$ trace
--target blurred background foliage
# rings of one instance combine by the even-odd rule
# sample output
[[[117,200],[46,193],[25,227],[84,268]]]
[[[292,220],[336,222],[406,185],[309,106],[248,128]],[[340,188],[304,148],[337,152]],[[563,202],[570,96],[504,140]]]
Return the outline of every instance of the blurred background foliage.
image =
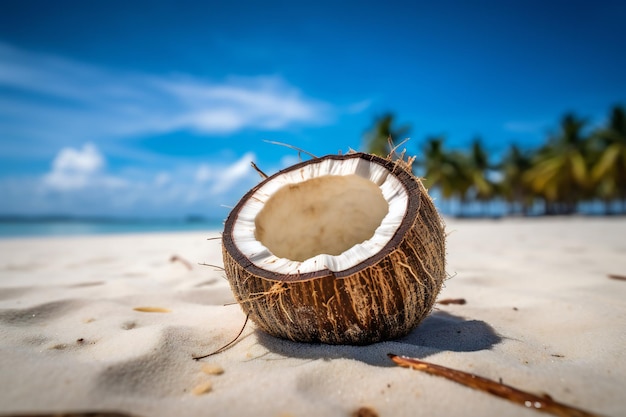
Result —
[[[604,214],[626,214],[626,111],[623,105],[615,105],[611,110],[605,126],[588,130],[588,120],[572,112],[563,115],[554,133],[545,138],[545,143],[535,149],[524,149],[513,142],[498,161],[490,155],[481,137],[474,138],[469,149],[447,149],[444,136],[427,136],[416,152],[418,156],[414,167],[416,174],[424,178],[425,185],[434,191],[442,201],[444,210],[456,216],[466,216],[470,205],[474,207],[473,215],[490,216],[495,212],[489,208],[493,204],[506,204],[506,214],[572,214],[580,212],[580,206],[585,203],[602,204]],[[410,124],[398,124],[393,113],[389,112],[375,118],[371,127],[364,134],[366,151],[386,157],[390,152],[390,139],[397,143],[405,138],[410,130]]]

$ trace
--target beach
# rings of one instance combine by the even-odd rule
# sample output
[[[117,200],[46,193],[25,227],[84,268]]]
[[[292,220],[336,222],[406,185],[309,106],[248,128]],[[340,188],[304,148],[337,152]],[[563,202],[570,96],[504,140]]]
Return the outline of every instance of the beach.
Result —
[[[442,378],[394,365],[387,354],[404,355],[472,373],[534,393],[550,395],[555,400],[605,416],[626,416],[624,385],[626,378],[626,281],[615,278],[626,275],[626,218],[574,217],[487,220],[447,219],[447,278],[438,300],[462,299],[464,304],[437,304],[428,318],[405,338],[364,346],[337,346],[298,343],[272,338],[248,322],[237,342],[222,352],[197,362],[191,357],[214,352],[237,336],[246,318],[235,302],[222,268],[220,231],[0,239],[0,415],[16,415],[67,412],[114,411],[136,416],[350,416],[354,415],[403,416],[536,416],[538,412]]]

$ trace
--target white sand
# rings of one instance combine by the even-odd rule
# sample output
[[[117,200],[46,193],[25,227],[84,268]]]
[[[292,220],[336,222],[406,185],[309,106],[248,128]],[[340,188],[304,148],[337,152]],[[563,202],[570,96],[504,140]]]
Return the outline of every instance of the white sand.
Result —
[[[436,377],[396,366],[385,356],[390,352],[414,357],[495,379],[530,391],[548,393],[556,400],[609,416],[626,416],[626,282],[607,278],[607,273],[626,275],[626,219],[565,218],[492,221],[448,221],[448,271],[455,276],[447,281],[440,298],[465,298],[466,305],[442,305],[405,339],[361,347],[298,344],[265,336],[249,324],[238,344],[227,351],[197,363],[190,356],[212,351],[235,337],[245,318],[238,305],[226,305],[234,300],[221,270],[196,265],[201,262],[222,265],[219,240],[206,241],[218,232],[0,240],[0,414],[111,409],[142,416],[348,416],[364,405],[384,416],[534,416],[534,411]],[[172,310],[166,313],[134,311],[135,307],[157,307]],[[190,271],[180,262],[169,262],[175,254],[194,264]]]

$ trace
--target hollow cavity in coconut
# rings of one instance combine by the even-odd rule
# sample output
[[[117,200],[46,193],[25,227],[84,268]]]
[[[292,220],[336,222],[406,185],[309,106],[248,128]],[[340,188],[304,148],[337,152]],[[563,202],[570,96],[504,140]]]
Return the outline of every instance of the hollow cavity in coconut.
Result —
[[[247,193],[232,211],[226,221],[223,236],[223,255],[226,274],[237,301],[260,329],[272,335],[296,341],[338,344],[365,344],[401,337],[415,328],[430,311],[445,278],[445,237],[443,223],[421,182],[411,173],[410,164],[361,153],[331,155],[296,164],[266,179]]]

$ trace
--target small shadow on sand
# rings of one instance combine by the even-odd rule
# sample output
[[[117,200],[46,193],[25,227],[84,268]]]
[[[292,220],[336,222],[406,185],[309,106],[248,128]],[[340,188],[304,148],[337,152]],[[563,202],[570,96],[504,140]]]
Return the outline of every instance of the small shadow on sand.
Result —
[[[495,345],[501,342],[502,338],[494,331],[492,327],[483,321],[471,320],[440,311],[435,311],[428,317],[415,330],[401,339],[361,346],[313,344],[293,342],[276,338],[257,330],[258,342],[272,352],[283,356],[315,360],[320,359],[328,360],[342,358],[357,360],[375,366],[395,366],[387,357],[387,353],[422,358],[444,351],[463,352],[470,352],[490,349]]]
[[[81,307],[84,302],[77,300],[60,300],[46,303],[22,309],[0,309],[0,323],[15,326],[24,326],[41,325],[65,315],[72,311]]]

